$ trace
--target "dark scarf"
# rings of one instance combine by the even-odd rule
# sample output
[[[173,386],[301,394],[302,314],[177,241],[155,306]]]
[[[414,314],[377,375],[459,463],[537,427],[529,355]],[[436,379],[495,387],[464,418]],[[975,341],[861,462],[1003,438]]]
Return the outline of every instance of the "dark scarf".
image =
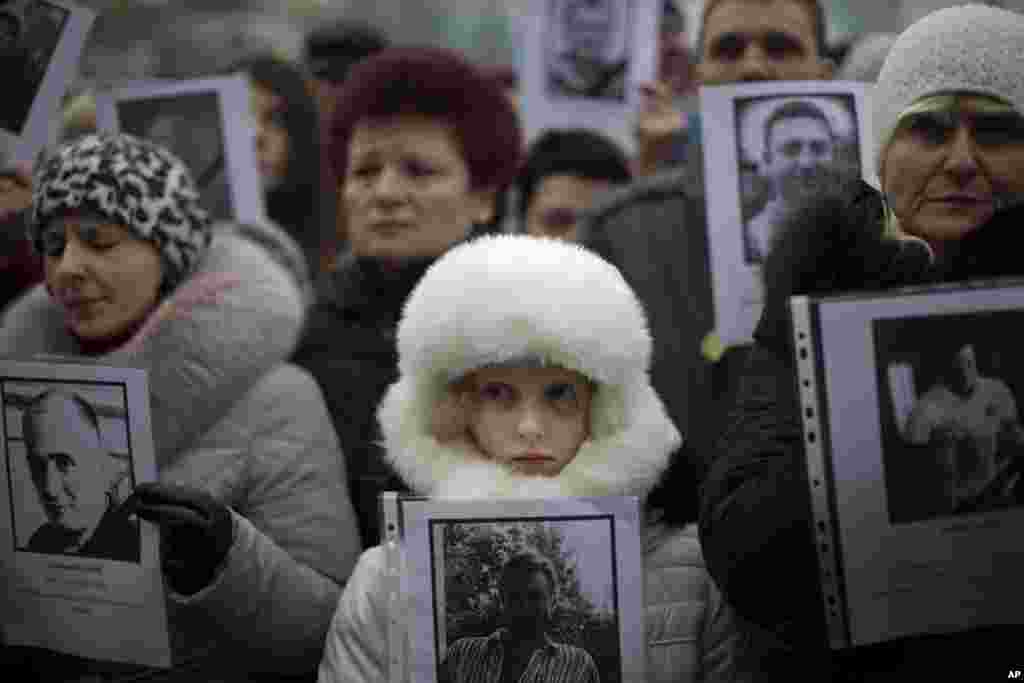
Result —
[[[396,325],[400,316],[404,302],[436,258],[424,258],[407,261],[399,266],[387,266],[374,259],[349,256],[344,258],[332,274],[330,285],[332,295],[336,302],[347,315],[363,318],[385,319]]]

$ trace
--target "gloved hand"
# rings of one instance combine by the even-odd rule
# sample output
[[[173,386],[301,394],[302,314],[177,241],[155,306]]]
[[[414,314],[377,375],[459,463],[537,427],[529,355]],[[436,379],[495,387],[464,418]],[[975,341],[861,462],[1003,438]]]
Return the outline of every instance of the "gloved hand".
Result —
[[[168,585],[180,595],[191,595],[201,590],[213,581],[217,569],[223,562],[234,540],[234,523],[230,510],[205,491],[184,485],[151,482],[138,484],[124,504],[124,511],[160,526],[162,566]]]

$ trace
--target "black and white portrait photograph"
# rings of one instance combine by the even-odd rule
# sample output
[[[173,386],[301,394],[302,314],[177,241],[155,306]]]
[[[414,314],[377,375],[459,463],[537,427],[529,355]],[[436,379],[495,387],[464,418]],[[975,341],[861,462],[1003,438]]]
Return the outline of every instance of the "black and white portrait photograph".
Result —
[[[0,588],[6,608],[0,611],[0,624],[7,644],[40,647],[85,658],[167,667],[171,658],[164,582],[160,564],[159,533],[152,525],[141,524],[123,505],[138,484],[158,479],[150,416],[147,371],[140,368],[74,362],[63,356],[26,360],[0,358]]]
[[[3,76],[3,101],[0,105],[0,168],[15,161],[29,162],[46,143],[51,126],[52,113],[73,77],[86,35],[94,17],[93,13],[70,3],[41,0],[1,0],[0,5],[0,72]]]
[[[134,486],[124,387],[120,385],[95,385],[57,382],[33,383],[4,381],[1,388],[5,422],[5,449],[10,480],[16,551],[139,563],[140,559],[139,523],[122,512],[120,506]]]
[[[630,154],[635,148],[634,126],[643,99],[639,84],[652,82],[657,76],[657,40],[663,0],[524,0],[525,11],[514,21],[517,57],[519,110],[527,145],[550,128],[589,128],[608,136]]]
[[[8,0],[0,4],[0,73],[4,73],[5,89],[4,103],[0,109],[0,126],[16,135],[20,134],[70,13],[67,9],[42,0]]]
[[[216,219],[228,219],[234,214],[229,184],[222,121],[223,117],[217,91],[207,91],[179,95],[123,100],[116,104],[122,131],[152,140],[170,149],[186,163],[202,196],[204,206]]]
[[[443,566],[443,586],[437,586],[438,612],[438,680],[447,683],[499,683],[506,680],[554,680],[577,683],[618,683],[621,679],[614,555],[614,530],[611,517],[589,519],[438,522],[434,532],[436,561]]]
[[[410,680],[426,683],[499,683],[510,680],[573,683],[631,683],[645,680],[646,657],[642,600],[641,546],[638,499],[626,495],[598,498],[498,499],[488,501],[449,499],[398,499],[398,519],[405,558],[401,586],[409,601],[411,618],[408,627]]]
[[[1024,339],[1024,311],[994,312],[879,320],[873,323],[876,342],[884,466],[891,523],[897,524],[948,516],[965,515],[1024,504],[1024,429],[1019,407],[1024,390],[1024,360],[1019,352]]]
[[[700,88],[701,138],[705,147],[716,151],[702,156],[706,191],[708,253],[715,310],[715,332],[724,346],[750,343],[762,309],[763,287],[762,268],[779,228],[792,211],[838,178],[863,179],[869,182],[863,162],[870,137],[865,129],[869,84],[843,81],[776,81],[707,86]]]
[[[255,146],[256,140],[247,78],[241,75],[179,81],[155,81],[136,83],[97,94],[97,118],[100,129],[125,132],[154,141],[168,148],[186,163],[201,194],[203,205],[215,220],[235,220],[241,222],[258,222],[264,219],[264,201]]]
[[[856,106],[852,95],[789,96],[783,94],[736,99],[735,114],[739,189],[743,227],[744,260],[749,264],[763,264],[775,235],[775,227],[795,208],[841,177],[859,177],[861,170]]]
[[[619,101],[625,100],[627,79],[630,63],[631,16],[634,0],[548,0],[548,6],[546,47],[547,51],[547,80],[549,92],[552,96]]]

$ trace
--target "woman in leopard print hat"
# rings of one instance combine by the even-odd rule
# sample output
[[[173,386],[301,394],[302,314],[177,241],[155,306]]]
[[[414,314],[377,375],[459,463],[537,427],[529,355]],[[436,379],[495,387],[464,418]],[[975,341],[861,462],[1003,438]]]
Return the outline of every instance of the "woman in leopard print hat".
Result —
[[[160,258],[162,275],[160,287],[164,292],[173,290],[194,268],[208,248],[212,238],[210,218],[200,204],[200,197],[185,164],[170,152],[154,143],[128,135],[89,135],[61,148],[37,168],[29,237],[44,256],[64,246],[65,232],[57,219],[73,216],[90,222],[118,224],[129,235],[152,245]]]
[[[184,164],[160,145],[124,135],[98,134],[63,145],[36,170],[29,233],[44,262],[45,284],[32,289],[5,311],[0,329],[0,355],[58,354],[147,369],[158,481],[139,483],[125,500],[119,491],[109,494],[104,515],[123,528],[141,527],[141,554],[153,562],[160,539],[173,665],[165,670],[140,668],[130,642],[94,661],[96,650],[77,650],[79,639],[54,646],[60,653],[35,647],[40,634],[28,625],[5,631],[7,645],[0,658],[47,681],[252,681],[314,676],[332,613],[360,549],[354,512],[348,498],[343,456],[320,392],[310,375],[287,363],[305,322],[308,282],[302,251],[284,232],[274,226],[210,222]],[[54,512],[49,522],[62,530],[55,552],[85,555],[98,530]],[[49,485],[45,494],[71,505],[72,495]]]

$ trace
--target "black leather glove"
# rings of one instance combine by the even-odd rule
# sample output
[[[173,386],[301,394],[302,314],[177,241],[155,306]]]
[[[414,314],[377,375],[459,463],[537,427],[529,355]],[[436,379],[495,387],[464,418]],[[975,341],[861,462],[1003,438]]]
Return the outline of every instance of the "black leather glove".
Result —
[[[168,585],[180,595],[192,595],[212,583],[217,569],[223,562],[234,540],[234,523],[229,509],[205,491],[189,486],[151,482],[138,484],[124,504],[125,511],[160,526],[162,566]]]

